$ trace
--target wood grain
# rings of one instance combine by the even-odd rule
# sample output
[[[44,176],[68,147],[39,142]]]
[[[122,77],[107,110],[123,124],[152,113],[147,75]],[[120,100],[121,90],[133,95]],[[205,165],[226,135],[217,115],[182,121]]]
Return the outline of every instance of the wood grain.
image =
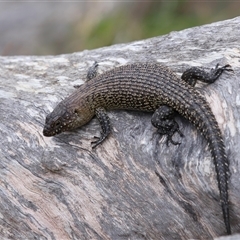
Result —
[[[46,116],[60,100],[71,93],[74,85],[83,83],[86,79],[87,70],[95,60],[99,62],[99,72],[103,72],[117,66],[136,61],[157,61],[167,65],[179,74],[191,66],[201,66],[209,70],[218,63],[231,65],[235,73],[224,73],[217,82],[211,85],[199,85],[199,90],[208,100],[222,130],[230,163],[231,177],[229,187],[231,213],[231,222],[233,233],[240,233],[240,160],[239,144],[240,140],[240,100],[239,95],[240,73],[239,65],[240,17],[234,19],[172,33],[164,36],[126,44],[116,45],[95,50],[56,56],[24,56],[0,58],[0,180],[0,234],[3,239],[120,239],[211,239],[225,234],[214,167],[206,141],[187,121],[180,117],[176,118],[185,136],[181,139],[182,145],[166,147],[165,138],[160,138],[151,124],[151,114],[126,111],[113,111],[109,112],[113,130],[109,138],[95,150],[90,149],[92,137],[99,134],[100,127],[96,119],[77,131],[65,133],[51,138],[43,137],[42,130]]]

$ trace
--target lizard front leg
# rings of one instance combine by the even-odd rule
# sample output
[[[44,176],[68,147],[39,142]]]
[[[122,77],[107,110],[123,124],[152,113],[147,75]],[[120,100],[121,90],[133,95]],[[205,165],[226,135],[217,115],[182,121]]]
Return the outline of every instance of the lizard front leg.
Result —
[[[97,73],[98,63],[95,61],[93,65],[90,67],[89,67],[86,78],[86,81],[88,81],[96,77]],[[74,85],[74,88],[78,88],[82,85]]]
[[[88,81],[96,77],[97,73],[98,63],[95,61],[93,65],[88,69],[87,76],[87,81]]]
[[[97,108],[95,111],[96,116],[98,119],[100,123],[102,131],[100,137],[94,137],[94,138],[98,139],[90,143],[92,143],[92,148],[94,148],[104,141],[110,133],[111,132],[111,128],[110,121],[105,109],[103,108]]]

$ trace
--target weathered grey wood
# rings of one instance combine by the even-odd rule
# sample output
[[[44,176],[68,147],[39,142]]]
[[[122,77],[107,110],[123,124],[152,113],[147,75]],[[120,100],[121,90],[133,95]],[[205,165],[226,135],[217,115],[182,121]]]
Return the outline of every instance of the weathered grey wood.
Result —
[[[88,67],[96,60],[100,63],[99,72],[103,72],[116,66],[137,61],[158,61],[170,67],[179,74],[191,66],[201,66],[209,70],[218,63],[231,65],[235,73],[224,73],[216,83],[199,89],[207,98],[215,114],[223,133],[230,162],[231,175],[230,186],[231,222],[233,233],[240,233],[240,153],[239,149],[240,137],[240,98],[239,94],[240,72],[239,62],[240,50],[240,17],[234,19],[172,33],[164,36],[126,44],[117,45],[89,51],[57,56],[32,56],[0,57],[0,159],[0,234],[3,239],[122,239],[138,240],[143,239],[209,239],[223,235],[225,231],[221,210],[214,166],[206,142],[198,132],[184,118],[178,117],[178,121],[185,136],[182,140],[182,145],[166,147],[165,138],[159,138],[150,122],[151,114],[137,112],[117,111],[108,112],[114,129],[111,136],[95,150],[91,149],[90,143],[93,136],[99,134],[100,128],[96,119],[92,120],[88,125],[76,131],[49,138],[43,137],[42,130],[46,115],[51,111],[58,102],[74,90],[73,85],[84,83]]]

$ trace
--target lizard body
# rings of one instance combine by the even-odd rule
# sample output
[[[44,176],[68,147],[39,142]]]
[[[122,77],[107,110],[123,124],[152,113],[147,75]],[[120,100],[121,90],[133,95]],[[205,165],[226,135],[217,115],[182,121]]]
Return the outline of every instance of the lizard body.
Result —
[[[110,133],[110,122],[105,110],[116,109],[124,109],[153,112],[152,123],[158,130],[160,134],[166,134],[169,141],[175,144],[179,144],[171,139],[173,135],[176,131],[182,136],[177,123],[174,119],[175,111],[187,119],[202,133],[208,142],[211,153],[217,174],[218,187],[220,192],[220,200],[227,233],[231,233],[229,216],[228,187],[229,164],[225,153],[225,149],[221,132],[209,105],[203,96],[193,88],[197,80],[201,80],[208,83],[212,83],[221,75],[223,71],[230,71],[229,65],[219,68],[218,66],[208,74],[204,71],[197,68],[192,68],[184,72],[181,79],[168,68],[158,63],[134,63],[128,65],[120,66],[97,76],[93,74],[86,83],[82,85],[68,97],[58,104],[52,113],[47,116],[45,126],[43,132],[44,136],[51,136],[80,127],[87,123],[96,115],[100,122],[102,129],[102,133],[100,138],[94,142],[96,146],[102,142]]]

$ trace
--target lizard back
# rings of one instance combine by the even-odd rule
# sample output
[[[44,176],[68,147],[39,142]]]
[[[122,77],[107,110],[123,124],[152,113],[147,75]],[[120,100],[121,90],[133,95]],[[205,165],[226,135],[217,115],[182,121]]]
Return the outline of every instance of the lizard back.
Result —
[[[68,97],[67,102],[72,102],[76,103],[84,98],[93,109],[100,107],[103,107],[107,109],[127,109],[152,112],[156,110],[160,105],[165,104],[174,108],[179,112],[181,106],[189,109],[190,105],[189,103],[194,101],[194,99],[202,98],[198,92],[192,87],[182,80],[168,68],[158,63],[137,63],[121,66],[106,72],[90,80],[84,84],[71,95]]]

